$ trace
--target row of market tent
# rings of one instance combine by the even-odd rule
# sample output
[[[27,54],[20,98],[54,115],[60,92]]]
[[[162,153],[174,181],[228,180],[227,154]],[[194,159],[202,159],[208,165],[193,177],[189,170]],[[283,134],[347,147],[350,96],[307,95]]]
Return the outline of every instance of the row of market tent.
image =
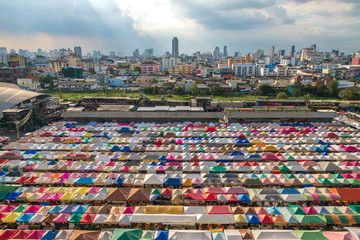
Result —
[[[244,239],[263,240],[274,240],[278,239],[297,240],[343,240],[358,239],[359,228],[348,228],[348,230],[339,232],[335,231],[305,230],[250,230],[242,229],[238,230],[232,229],[228,229],[223,231],[215,230],[190,230],[146,231],[139,229],[121,229],[117,228],[113,230],[59,230],[55,231],[47,230],[0,230],[0,239],[5,239],[10,240],[14,239],[51,240],[114,240],[185,240],[189,239],[208,240],[240,240]]]
[[[303,207],[299,205],[290,205],[287,207],[243,207],[237,206],[231,207],[227,205],[213,206],[190,206],[186,207],[180,206],[151,205],[132,207],[115,206],[111,207],[107,206],[65,205],[48,206],[34,205],[2,205],[0,208],[0,220],[2,224],[26,224],[30,226],[40,225],[44,226],[54,224],[66,224],[71,223],[75,224],[100,225],[114,225],[129,226],[140,223],[149,224],[158,224],[167,225],[173,228],[179,225],[197,227],[199,227],[195,224],[211,224],[230,225],[241,224],[242,227],[250,225],[273,225],[287,227],[299,226],[308,224],[325,226],[327,225],[350,226],[356,226],[360,225],[359,205],[354,205],[339,207],[329,206]]]
[[[193,201],[197,202],[228,203],[272,202],[286,202],[290,203],[295,202],[336,202],[347,201],[360,202],[360,198],[358,192],[360,188],[318,188],[314,187],[304,188],[282,188],[278,189],[270,188],[264,188],[258,189],[254,188],[230,187],[220,188],[222,187],[208,188],[185,188],[181,189],[165,188],[118,188],[96,187],[22,187],[7,185],[0,185],[0,200],[30,202],[34,203],[49,202],[146,202],[159,202],[167,200],[173,203],[189,203]]]

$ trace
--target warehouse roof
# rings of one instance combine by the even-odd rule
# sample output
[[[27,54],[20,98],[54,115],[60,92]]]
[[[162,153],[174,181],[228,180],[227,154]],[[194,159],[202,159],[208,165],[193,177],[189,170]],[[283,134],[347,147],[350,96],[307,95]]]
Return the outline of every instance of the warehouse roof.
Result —
[[[13,88],[7,87],[0,87],[0,113],[2,114],[3,111],[7,109],[11,108],[22,102],[41,95],[46,96],[46,95],[41,93],[30,91]]]

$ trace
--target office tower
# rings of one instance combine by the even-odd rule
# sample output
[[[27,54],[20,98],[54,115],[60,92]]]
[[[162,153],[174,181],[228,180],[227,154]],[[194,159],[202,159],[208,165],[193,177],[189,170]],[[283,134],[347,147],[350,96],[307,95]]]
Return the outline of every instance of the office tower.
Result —
[[[285,50],[278,50],[277,57],[280,57],[285,55]]]
[[[43,50],[40,48],[38,48],[37,53],[38,55],[42,56],[43,54]]]
[[[135,51],[133,53],[133,57],[139,57],[140,56],[139,49],[135,49]]]
[[[174,37],[172,40],[172,57],[176,58],[179,57],[179,41],[177,37]]]
[[[223,56],[226,57],[228,56],[227,47],[228,46],[224,46],[223,52]]]
[[[148,59],[153,57],[154,56],[153,52],[154,52],[153,48],[148,48],[150,49],[145,49],[144,54],[145,58]]]
[[[316,44],[312,44],[310,48],[312,48],[314,53],[315,53],[317,49],[316,50],[317,46]]]
[[[80,46],[75,46],[74,49],[74,53],[80,57],[81,59],[82,55],[82,50]]]
[[[275,46],[271,46],[270,52],[269,56],[272,57],[276,56],[274,55],[275,53]]]
[[[0,47],[0,65],[2,64],[7,66],[8,64],[8,55],[6,47]]]
[[[165,55],[166,57],[170,57],[170,52],[168,51],[166,51]]]
[[[295,57],[295,46],[291,46],[290,55],[290,57]]]
[[[220,51],[218,46],[217,46],[214,51],[213,53],[213,57],[216,58],[220,58]]]
[[[260,49],[258,49],[256,53],[257,57],[263,57],[264,55],[264,50]]]
[[[109,55],[113,57],[116,56],[115,51],[111,51],[110,50]]]

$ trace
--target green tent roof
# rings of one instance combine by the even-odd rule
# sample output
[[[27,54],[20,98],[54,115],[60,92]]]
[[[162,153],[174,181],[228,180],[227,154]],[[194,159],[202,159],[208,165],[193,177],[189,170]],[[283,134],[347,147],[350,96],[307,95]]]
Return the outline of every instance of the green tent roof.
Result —
[[[209,168],[210,172],[226,172],[227,170],[225,166],[212,166]]]
[[[299,215],[306,215],[306,213],[300,206],[296,205],[288,205],[288,207],[292,210],[294,214]]]
[[[296,230],[294,231],[298,238],[302,240],[328,240],[322,232],[323,231],[317,230]]]
[[[112,236],[111,240],[139,240],[141,237],[142,233],[142,229],[115,229]]]
[[[28,207],[29,209],[29,205],[20,205],[12,212],[19,212],[21,213],[24,212]]]
[[[80,223],[80,222],[82,218],[83,214],[75,213],[76,214],[72,214],[68,221],[70,223]]]
[[[326,222],[321,215],[296,215],[296,217],[302,222],[300,223],[317,224],[326,224]]]

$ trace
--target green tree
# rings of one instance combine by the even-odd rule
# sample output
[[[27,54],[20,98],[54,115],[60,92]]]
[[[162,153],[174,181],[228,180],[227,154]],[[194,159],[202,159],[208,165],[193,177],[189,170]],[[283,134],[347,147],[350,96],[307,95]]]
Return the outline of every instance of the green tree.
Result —
[[[353,77],[348,80],[350,82],[356,82],[356,81]]]
[[[339,97],[344,100],[360,100],[360,93],[357,91],[351,88],[346,88],[348,89],[345,89],[339,92]]]
[[[92,74],[96,74],[95,70],[93,69],[95,68],[89,68],[89,72]]]
[[[110,67],[111,68],[108,68],[109,73],[113,75],[114,73],[115,75],[115,73],[114,69]]]
[[[267,84],[263,84],[259,86],[258,91],[259,94],[265,96],[274,96],[276,92],[275,88],[274,88],[271,86]]]
[[[214,96],[218,96],[223,94],[224,91],[222,87],[219,87],[215,85],[211,87],[211,92]]]
[[[158,86],[156,86],[153,88],[153,92],[155,95],[159,94],[159,90]]]
[[[155,78],[154,77],[151,81],[151,83],[158,83],[158,80]]]
[[[197,96],[199,94],[199,90],[197,85],[198,84],[194,83],[191,88],[190,91],[191,94],[195,96]]]
[[[302,89],[296,88],[295,88],[292,93],[291,95],[294,97],[299,97],[303,95],[302,91],[300,90]]]
[[[141,68],[137,66],[134,68],[135,73],[136,72],[141,72]]]
[[[175,85],[174,84],[170,82],[165,82],[167,83],[164,83],[163,88],[166,92],[166,90],[170,90],[174,89]]]
[[[144,93],[147,94],[151,94],[152,92],[152,88],[150,87],[145,87],[143,90]]]
[[[285,92],[281,92],[277,94],[276,98],[279,99],[287,99],[288,97],[287,93]]]
[[[175,91],[176,94],[181,95],[185,94],[185,90],[182,86],[178,86]]]
[[[330,81],[326,86],[329,91],[329,95],[332,97],[338,97],[338,86],[339,84],[337,80],[335,79],[334,79]]]

